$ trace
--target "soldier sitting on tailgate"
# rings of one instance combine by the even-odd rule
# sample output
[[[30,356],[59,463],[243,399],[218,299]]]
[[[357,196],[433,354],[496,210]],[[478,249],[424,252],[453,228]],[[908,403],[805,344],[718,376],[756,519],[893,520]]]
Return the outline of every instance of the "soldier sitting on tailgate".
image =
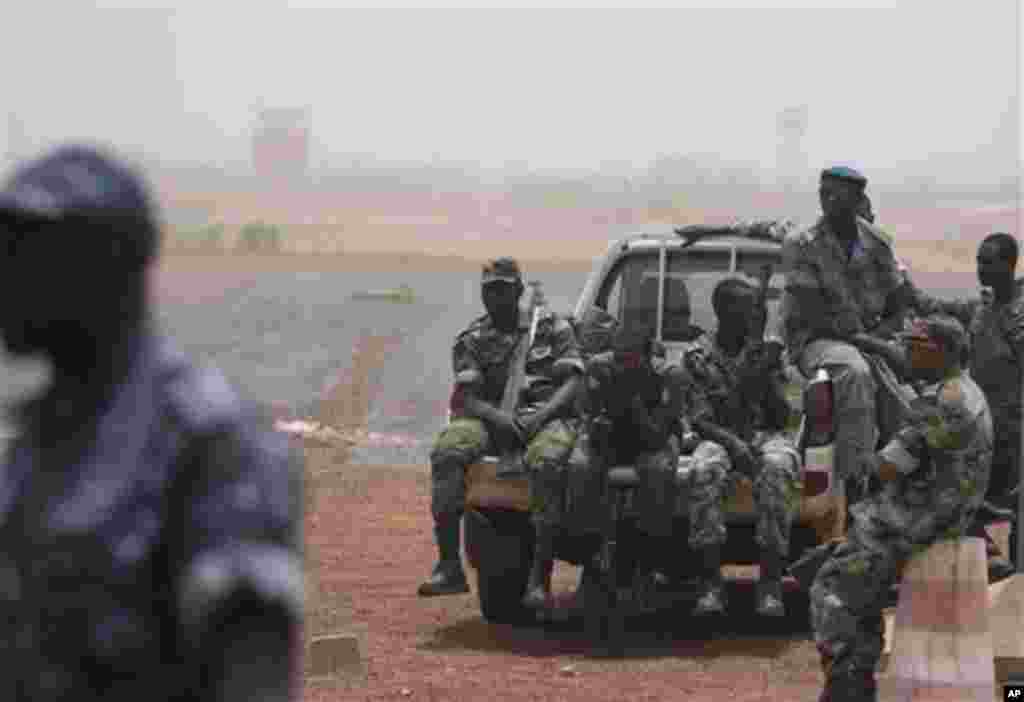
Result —
[[[950,316],[934,315],[916,324],[909,357],[914,376],[931,384],[913,416],[881,451],[874,455],[875,468],[884,488],[851,508],[852,522],[845,541],[818,547],[827,554],[810,587],[812,625],[826,679],[821,699],[833,702],[873,702],[877,695],[874,673],[882,651],[884,626],[882,615],[890,587],[898,581],[908,560],[939,540],[965,537],[987,489],[993,452],[993,422],[983,390],[960,368],[965,335],[962,325]]]
[[[690,474],[690,545],[702,554],[704,585],[695,607],[695,614],[721,613],[725,607],[721,576],[721,548],[727,538],[723,507],[740,474],[753,481],[753,492],[758,514],[755,538],[761,549],[760,572],[756,602],[757,613],[768,617],[785,615],[781,587],[783,563],[788,553],[791,528],[800,505],[799,454],[783,432],[790,416],[781,361],[761,352],[764,348],[750,343],[750,330],[756,322],[755,287],[740,278],[728,278],[719,283],[712,293],[712,304],[718,323],[717,330],[702,335],[684,355],[684,364],[704,402],[694,409],[693,426],[703,440],[694,452],[694,464]]]
[[[628,328],[603,309],[592,307],[577,324],[581,348],[586,360],[588,380],[581,398],[581,412],[587,420],[603,412],[612,423],[608,444],[611,455],[602,456],[601,465],[626,464],[634,465],[641,481],[636,495],[639,530],[653,538],[667,538],[672,536],[672,522],[678,493],[676,474],[680,453],[690,451],[697,441],[687,422],[686,400],[688,383],[680,366],[666,362],[664,346],[653,340],[650,328],[634,319]],[[603,518],[601,492],[602,482],[592,469],[594,447],[586,421],[570,460],[571,482],[568,488],[574,520],[584,530],[598,530]],[[592,571],[588,565],[582,573],[577,595],[584,590]],[[656,583],[666,581],[663,573],[651,571]]]
[[[785,334],[789,357],[806,379],[812,377],[819,368],[829,368],[835,395],[836,412],[835,467],[838,479],[847,483],[847,497],[852,503],[863,493],[870,477],[871,457],[879,440],[877,386],[873,370],[879,358],[893,365],[895,357],[883,339],[891,335],[893,317],[897,326],[903,323],[900,307],[905,277],[893,255],[889,236],[862,217],[867,179],[854,169],[839,167],[822,170],[818,192],[823,215],[812,228],[787,234],[782,247],[787,270],[783,303]]]
[[[432,511],[440,558],[431,577],[418,588],[421,597],[469,592],[460,556],[460,522],[465,502],[465,468],[485,455],[525,450],[525,461],[530,479],[531,508],[538,537],[524,604],[537,608],[546,603],[553,560],[553,540],[564,498],[564,466],[575,444],[579,421],[575,415],[575,402],[583,368],[572,327],[568,321],[551,312],[539,319],[532,344],[527,352],[525,368],[528,380],[515,415],[501,411],[500,405],[517,347],[528,330],[519,328],[519,300],[525,289],[517,262],[510,258],[499,258],[484,266],[480,289],[487,312],[456,337],[453,352],[455,383],[451,422],[438,437],[431,451],[432,483]]]

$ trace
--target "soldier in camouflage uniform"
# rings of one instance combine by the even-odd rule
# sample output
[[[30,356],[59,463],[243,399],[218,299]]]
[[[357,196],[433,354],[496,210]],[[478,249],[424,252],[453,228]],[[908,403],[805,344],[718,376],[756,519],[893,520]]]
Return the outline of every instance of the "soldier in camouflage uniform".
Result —
[[[604,458],[612,463],[634,464],[641,481],[636,498],[640,515],[638,527],[645,533],[655,537],[671,537],[676,498],[676,477],[682,441],[690,426],[684,408],[686,379],[680,366],[667,361],[665,347],[653,338],[653,329],[627,329],[612,315],[596,307],[591,309],[580,323],[581,344],[586,350],[588,375],[594,383],[586,389],[585,413],[598,410],[595,398],[603,396],[606,411],[613,424],[610,443],[614,455]],[[579,441],[572,460],[589,462],[589,442]],[[615,354],[636,352],[633,363]]]
[[[757,590],[757,613],[766,616],[784,616],[781,582],[783,562],[787,555],[792,524],[799,510],[801,490],[799,453],[783,433],[791,411],[785,396],[785,380],[781,365],[761,357],[747,339],[756,317],[754,287],[740,278],[728,278],[717,285],[711,297],[719,328],[700,337],[684,355],[686,369],[702,399],[693,402],[692,425],[705,440],[696,447],[689,488],[690,546],[703,554],[704,586],[694,609],[697,614],[721,613],[725,606],[721,581],[721,547],[727,538],[723,507],[740,474],[751,478],[758,517],[755,538],[761,549],[761,573]]]
[[[147,273],[158,251],[159,231],[142,181],[110,157],[89,148],[66,147],[18,170],[0,197],[0,238],[4,247],[0,333],[13,356],[46,356],[52,363],[52,381],[41,394],[16,410],[18,431],[0,476],[0,645],[5,661],[0,700],[287,700],[295,690],[298,628],[302,621],[301,474],[282,435],[261,431],[217,370],[197,367],[156,330],[149,311]]]
[[[966,335],[961,324],[950,316],[934,315],[917,324],[915,341],[925,353],[911,353],[913,375],[929,383],[918,417],[911,419],[874,458],[883,489],[852,507],[852,521],[846,540],[832,546],[832,553],[818,571],[810,590],[812,626],[827,681],[820,700],[830,702],[860,702],[876,700],[874,672],[883,648],[883,612],[889,588],[898,581],[908,560],[938,540],[963,538],[986,492],[992,455],[993,424],[984,393],[959,364]]]
[[[432,511],[440,557],[431,577],[418,588],[421,596],[452,594],[469,591],[460,557],[460,522],[465,500],[465,468],[485,455],[525,449],[525,462],[530,475],[531,506],[538,539],[525,601],[532,607],[545,603],[553,558],[553,531],[559,520],[564,496],[564,468],[575,442],[579,424],[575,416],[575,397],[582,375],[582,364],[572,327],[567,320],[548,312],[538,322],[536,334],[526,356],[527,387],[522,390],[516,415],[507,414],[499,408],[515,351],[527,329],[519,329],[519,300],[525,288],[516,261],[503,257],[484,266],[481,284],[483,302],[487,312],[456,337],[452,355],[456,386],[450,423],[439,435],[431,451],[432,483]]]
[[[913,286],[913,305],[921,315],[939,311],[956,316],[968,330],[970,339],[969,368],[972,376],[985,393],[992,411],[996,434],[992,471],[987,498],[992,503],[1005,508],[1016,508],[1010,492],[1021,480],[1022,386],[1024,382],[1024,279],[1014,280],[1019,250],[1016,238],[1004,233],[994,233],[983,240],[976,255],[979,284],[991,290],[991,296],[971,300],[951,301],[938,300]],[[1013,565],[999,557],[997,548],[982,526],[976,525],[971,534],[986,538],[989,551],[990,578],[996,580],[1013,573]],[[1010,555],[1015,560],[1019,525],[1014,524],[1011,534]]]
[[[885,327],[895,307],[894,300],[901,292],[904,280],[886,235],[858,215],[867,180],[855,170],[841,167],[822,171],[819,192],[823,216],[812,228],[785,236],[782,252],[788,269],[783,304],[785,334],[789,356],[806,377],[812,377],[816,369],[824,367],[831,372],[835,402],[836,443],[835,466],[838,479],[861,486],[869,476],[872,455],[879,438],[876,403],[877,387],[866,352],[890,360],[889,349],[870,333]]]

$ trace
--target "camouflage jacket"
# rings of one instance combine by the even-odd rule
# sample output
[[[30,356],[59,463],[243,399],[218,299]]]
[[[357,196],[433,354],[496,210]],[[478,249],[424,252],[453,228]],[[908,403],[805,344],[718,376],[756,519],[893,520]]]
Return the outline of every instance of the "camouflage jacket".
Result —
[[[679,417],[691,414],[688,402],[692,401],[692,384],[681,365],[668,361],[666,347],[655,340],[650,350],[651,382],[643,386],[627,384],[628,397],[620,398],[619,405],[628,406],[634,397],[638,397],[651,415],[653,423],[661,425],[659,433],[681,434],[682,428]],[[576,326],[581,349],[588,360],[611,350],[614,345],[614,340],[622,326],[614,316],[599,308],[593,306]],[[624,370],[612,363],[607,366],[609,374],[604,381],[614,383],[622,379]],[[583,415],[593,408],[586,397],[589,391],[585,390],[580,399],[579,411]],[[628,434],[631,428],[616,423],[616,436]],[[660,415],[663,420],[654,419],[654,415]]]
[[[787,270],[784,297],[781,307],[784,316],[783,325],[790,358],[798,361],[807,343],[820,338],[843,339],[854,333],[869,331],[881,321],[891,294],[900,289],[904,279],[885,234],[863,219],[857,218],[859,236],[849,251],[844,251],[843,246],[829,228],[827,221],[823,217],[811,228],[787,235],[783,244],[784,266]]]
[[[971,375],[985,393],[995,421],[1000,431],[1019,432],[1022,419],[1022,386],[1024,382],[1024,278],[1017,281],[1014,297],[1007,303],[998,303],[993,298],[951,301],[939,300],[914,287],[914,307],[922,316],[937,312],[949,314],[958,318],[968,331],[971,351],[969,365]]]
[[[161,339],[147,337],[140,345],[131,372],[82,444],[63,446],[38,445],[32,419],[15,439],[0,473],[0,642],[5,662],[0,698],[12,700],[203,700],[209,695],[196,689],[206,643],[215,639],[222,607],[242,592],[274,607],[282,604],[296,627],[302,622],[301,496],[299,476],[284,437],[256,431],[254,424],[244,420],[239,401],[218,372],[196,368]]]
[[[476,387],[478,397],[489,404],[500,405],[517,346],[526,331],[503,333],[494,326],[487,314],[475,320],[466,330],[457,335],[452,353],[456,385],[471,385]],[[546,402],[557,390],[568,373],[574,370],[583,372],[583,364],[573,327],[568,320],[552,312],[548,312],[539,319],[533,341],[527,353],[525,366],[526,380],[520,394],[518,407],[520,411],[528,411]]]
[[[766,427],[764,404],[756,401],[738,406],[732,401],[740,391],[740,373],[746,361],[742,351],[735,355],[730,355],[716,341],[716,329],[703,334],[688,345],[683,354],[683,361],[687,375],[693,386],[687,397],[687,403],[694,417],[711,422],[731,431],[740,431],[744,425],[758,434],[775,434],[777,429]],[[780,385],[786,385],[785,367],[780,367],[775,373]],[[749,441],[756,439],[755,434],[741,437]],[[733,408],[744,412],[743,416],[735,416]]]
[[[987,490],[993,450],[993,425],[988,405],[983,392],[966,372],[940,383],[925,393],[929,407],[921,416],[902,428],[879,453],[879,459],[895,465],[902,477],[887,484],[879,495],[852,507],[859,538],[880,543],[886,542],[911,551],[940,538],[955,538],[963,535]]]

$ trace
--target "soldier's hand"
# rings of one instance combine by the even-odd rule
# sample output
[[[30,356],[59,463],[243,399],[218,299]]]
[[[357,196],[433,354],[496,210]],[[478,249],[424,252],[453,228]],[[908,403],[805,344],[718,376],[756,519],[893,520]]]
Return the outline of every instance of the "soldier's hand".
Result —
[[[520,431],[520,437],[524,444],[530,441],[540,429],[542,424],[542,418],[538,412],[534,412],[519,419],[516,424]]]
[[[499,412],[495,418],[495,429],[504,437],[508,440],[517,442],[521,444],[525,444],[525,438],[519,423],[515,417],[510,414],[503,412]]]
[[[747,443],[742,441],[735,441],[729,448],[729,453],[732,460],[734,469],[753,480],[756,473],[756,459],[751,449]]]
[[[682,434],[680,445],[680,452],[683,454],[690,454],[694,452],[701,441],[700,435],[689,429]]]

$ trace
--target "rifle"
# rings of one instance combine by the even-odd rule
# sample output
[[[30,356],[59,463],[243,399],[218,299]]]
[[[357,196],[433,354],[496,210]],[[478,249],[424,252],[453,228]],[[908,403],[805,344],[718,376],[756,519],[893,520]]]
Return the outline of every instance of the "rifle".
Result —
[[[523,333],[515,350],[510,367],[510,372],[504,388],[500,406],[501,411],[514,416],[518,406],[526,375],[525,370],[527,354],[533,343],[538,323],[543,310],[546,306],[540,287],[539,281],[530,281],[527,287],[526,296],[519,310],[519,330]],[[523,462],[522,447],[504,446],[497,467],[497,478],[506,478],[525,473],[525,466]]]
[[[754,306],[756,316],[756,323],[751,325],[744,348],[745,364],[749,367],[743,370],[750,373],[749,364],[757,364],[761,369],[776,365],[782,350],[781,344],[775,341],[766,343],[764,339],[768,316],[767,303],[770,279],[773,273],[773,264],[763,264],[758,277],[759,284],[756,294]],[[751,423],[750,406],[759,401],[764,388],[762,375],[758,374],[756,380],[744,378],[738,391],[731,396],[730,409],[733,420],[732,424],[740,438],[746,441],[753,435],[754,428]]]

